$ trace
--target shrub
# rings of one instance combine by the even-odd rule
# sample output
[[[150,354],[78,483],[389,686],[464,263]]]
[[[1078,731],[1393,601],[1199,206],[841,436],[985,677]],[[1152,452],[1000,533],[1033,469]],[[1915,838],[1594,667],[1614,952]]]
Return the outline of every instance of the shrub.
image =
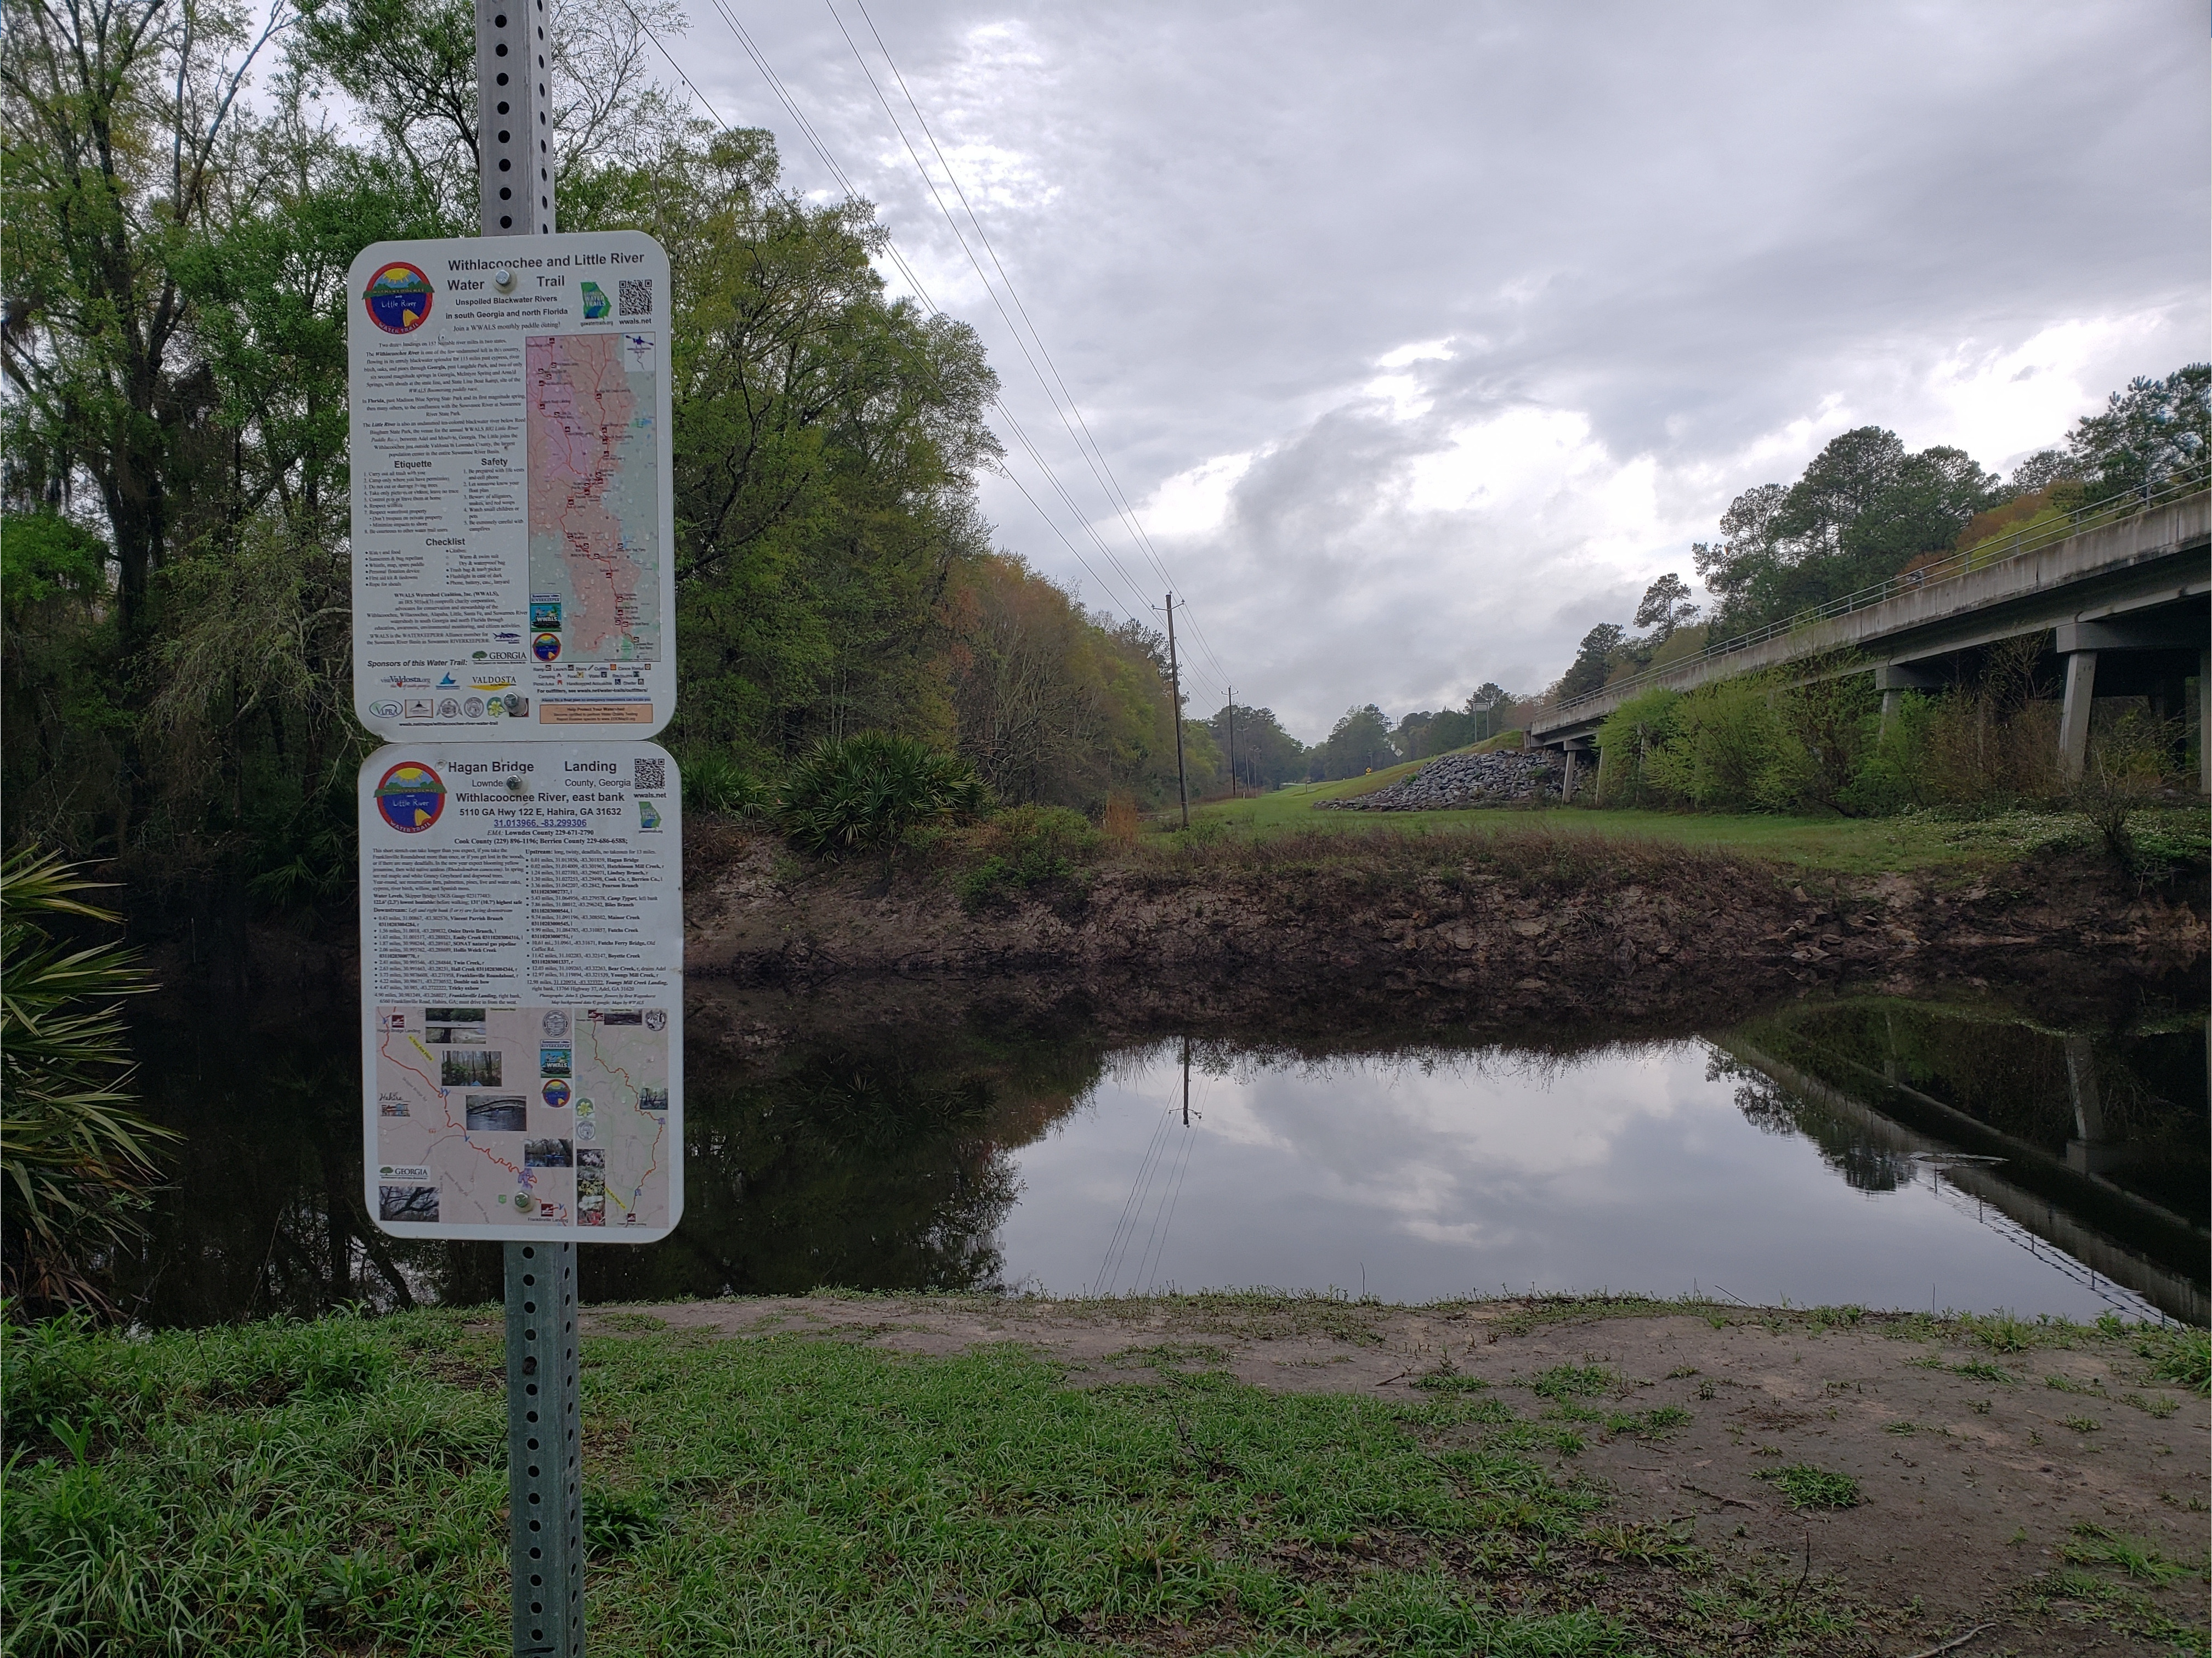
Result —
[[[1710,810],[1781,810],[1797,804],[1805,758],[1802,749],[1786,730],[1769,688],[1748,677],[1717,682],[1684,696],[1675,714],[1675,733],[1645,762],[1644,774],[1654,786],[1697,807]]]
[[[1095,859],[1104,837],[1082,816],[1066,808],[1030,805],[1007,810],[978,828],[973,838],[974,848],[983,855],[981,862],[961,876],[957,884],[964,907],[972,912],[1018,893],[1048,884],[1081,882],[1081,865]]]
[[[72,950],[55,943],[40,922],[70,919],[112,923],[119,919],[80,896],[97,886],[56,854],[27,847],[9,858],[0,872],[0,1187],[4,1187],[6,1291],[37,1309],[107,1305],[87,1263],[143,1231],[137,1218],[158,1178],[156,1147],[178,1137],[136,1113],[127,1033],[118,998],[151,989],[132,952],[109,943]]]
[[[1102,812],[1100,829],[1105,841],[1119,851],[1126,851],[1133,845],[1139,834],[1139,820],[1134,799],[1126,792],[1116,792],[1108,798]]]
[[[988,804],[985,787],[965,762],[934,752],[916,739],[872,732],[823,743],[791,768],[779,814],[783,829],[795,847],[817,855],[836,857],[854,852],[882,852],[889,859],[917,829],[977,814]]]
[[[1601,725],[1595,735],[1601,755],[1597,793],[1601,805],[1639,806],[1678,803],[1676,796],[1650,776],[1650,761],[1677,734],[1679,713],[1685,700],[1682,693],[1655,687],[1626,701]]]
[[[2129,823],[2133,815],[2158,799],[2163,790],[2169,758],[2180,739],[2179,721],[2160,721],[2144,711],[2130,711],[2113,724],[2090,747],[2083,775],[2072,792],[2072,804],[2092,822],[2113,859],[2124,866],[2133,864],[2136,849]]]
[[[724,754],[708,751],[683,762],[681,769],[685,812],[713,812],[746,821],[766,821],[775,811],[775,793],[772,786]]]

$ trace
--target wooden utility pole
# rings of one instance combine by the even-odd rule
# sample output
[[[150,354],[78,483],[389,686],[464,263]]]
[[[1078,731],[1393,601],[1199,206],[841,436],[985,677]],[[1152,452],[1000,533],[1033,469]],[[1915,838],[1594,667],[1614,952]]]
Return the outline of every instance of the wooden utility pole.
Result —
[[[1165,597],[1168,637],[1170,658],[1171,699],[1175,732],[1182,827],[1187,830],[1189,823],[1180,689],[1173,612],[1174,597],[1170,592]]]
[[[1237,798],[1238,791],[1235,744],[1235,710],[1233,684],[1228,687],[1228,731],[1229,767],[1231,774],[1232,799]]]

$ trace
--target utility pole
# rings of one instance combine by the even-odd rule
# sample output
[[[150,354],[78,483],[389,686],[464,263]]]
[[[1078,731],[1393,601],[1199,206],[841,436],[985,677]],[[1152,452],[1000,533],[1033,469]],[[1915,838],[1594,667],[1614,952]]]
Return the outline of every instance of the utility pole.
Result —
[[[1190,1055],[1190,1041],[1187,1034],[1182,1040],[1182,1124],[1187,1128],[1190,1123],[1189,1090]]]
[[[1229,767],[1231,774],[1232,799],[1238,798],[1238,791],[1235,741],[1235,710],[1233,683],[1228,687],[1228,731]]]
[[[1174,599],[1170,592],[1165,597],[1168,636],[1170,648],[1172,710],[1175,732],[1182,827],[1187,830],[1189,825],[1183,736],[1182,726],[1180,686],[1173,615]]]

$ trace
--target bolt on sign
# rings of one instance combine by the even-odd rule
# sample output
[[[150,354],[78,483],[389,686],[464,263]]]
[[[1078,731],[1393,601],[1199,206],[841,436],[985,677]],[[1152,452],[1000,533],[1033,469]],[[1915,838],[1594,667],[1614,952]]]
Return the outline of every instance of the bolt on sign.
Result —
[[[397,1236],[647,1242],[672,1230],[683,1209],[680,783],[672,758],[652,743],[537,742],[389,744],[364,764],[359,778],[366,1206],[382,1230]]]
[[[498,239],[428,240],[373,244],[351,265],[349,319],[356,714],[385,739],[511,738],[524,726],[555,738],[647,738],[666,726],[674,698],[669,263],[663,249],[641,232],[607,232]]]

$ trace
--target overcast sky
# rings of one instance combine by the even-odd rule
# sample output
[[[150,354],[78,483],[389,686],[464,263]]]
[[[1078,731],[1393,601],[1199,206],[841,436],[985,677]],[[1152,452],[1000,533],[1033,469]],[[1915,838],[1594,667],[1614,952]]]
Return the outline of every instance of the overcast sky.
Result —
[[[1193,712],[1218,708],[1224,676],[1310,741],[1349,706],[1374,700],[1390,715],[1454,704],[1487,678],[1528,691],[1558,676],[1590,624],[1627,620],[1645,583],[1689,562],[1735,493],[1796,472],[1838,430],[1875,422],[1915,446],[1955,442],[1995,470],[2048,443],[2127,380],[2208,355],[2207,39],[2203,0],[1842,3],[1029,4],[877,0],[872,14],[1018,293],[1212,649],[1196,653]],[[1006,480],[983,488],[1000,542],[1106,609],[1158,604],[1162,582],[1129,541],[929,194],[825,5],[785,3],[734,10],[942,307],[982,331],[1013,412],[1127,572],[1109,564],[1008,436],[1011,468],[1088,557],[1091,573]],[[835,187],[709,0],[698,0],[679,57],[726,120],[774,128],[797,188]],[[836,1],[880,79],[890,79],[854,0]]]

